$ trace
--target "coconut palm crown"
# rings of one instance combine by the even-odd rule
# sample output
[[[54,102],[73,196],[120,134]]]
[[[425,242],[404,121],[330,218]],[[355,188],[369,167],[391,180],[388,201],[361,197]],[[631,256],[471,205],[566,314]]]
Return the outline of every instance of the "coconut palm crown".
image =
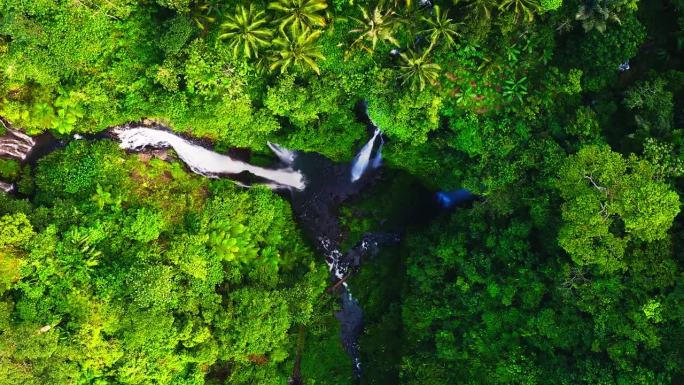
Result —
[[[399,41],[393,36],[401,20],[392,8],[383,9],[382,2],[371,11],[361,7],[362,19],[352,18],[358,25],[358,28],[353,29],[349,32],[360,34],[356,40],[352,43],[352,47],[359,47],[370,52],[374,51],[379,41],[386,42],[399,47]]]
[[[220,27],[222,32],[219,36],[219,39],[228,41],[229,46],[233,49],[233,53],[236,57],[241,56],[249,58],[254,57],[258,57],[259,51],[270,46],[271,43],[272,33],[268,26],[268,19],[263,10],[257,10],[254,4],[250,4],[248,9],[242,5],[237,6],[233,15],[228,15]]]
[[[312,70],[317,74],[320,74],[320,70],[316,62],[318,60],[324,60],[325,58],[320,51],[316,41],[320,36],[322,32],[319,30],[312,30],[308,28],[300,31],[296,28],[292,28],[287,31],[282,31],[279,37],[273,40],[272,63],[269,68],[273,71],[278,70],[282,73],[286,73],[291,68],[295,68],[301,71]]]
[[[286,27],[297,28],[300,32],[307,28],[322,27],[326,26],[326,19],[320,12],[328,7],[326,0],[276,0],[268,4],[268,9],[274,10],[284,15],[278,19],[280,31],[284,31]]]
[[[409,50],[401,54],[402,63],[399,68],[401,74],[398,78],[402,79],[402,85],[408,84],[414,89],[423,90],[426,84],[434,84],[439,76],[441,68],[438,64],[430,62],[427,58],[427,51],[422,54],[418,54],[415,50]]]

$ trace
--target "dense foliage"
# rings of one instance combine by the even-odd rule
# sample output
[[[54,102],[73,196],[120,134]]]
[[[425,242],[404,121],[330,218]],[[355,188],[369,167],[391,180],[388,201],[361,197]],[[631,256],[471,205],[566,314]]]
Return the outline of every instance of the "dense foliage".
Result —
[[[368,135],[354,108],[366,99],[370,116],[385,134],[386,175],[377,188],[341,212],[350,245],[366,230],[402,228],[405,237],[400,247],[384,251],[349,281],[366,312],[366,327],[361,340],[366,384],[678,384],[684,382],[684,227],[680,207],[684,184],[684,55],[684,0],[463,0],[425,1],[277,0],[267,1],[207,0],[0,0],[0,116],[31,135],[49,131],[64,138],[146,118],[213,142],[216,149],[247,148],[259,158],[268,140],[347,162]],[[18,196],[0,195],[0,384],[284,384],[299,366],[306,385],[354,383],[337,336],[326,266],[301,237],[286,200],[263,188],[242,190],[225,180],[209,180],[188,172],[169,152],[126,154],[109,140],[73,142],[31,165],[0,158],[0,179],[18,185]],[[471,207],[446,212],[426,225],[410,208],[426,187],[437,191],[465,187],[483,197]]]
[[[288,333],[291,327],[310,324],[316,315],[312,303],[322,294],[326,271],[315,263],[293,226],[287,203],[264,190],[241,191],[225,183],[208,183],[183,171],[178,163],[126,156],[110,141],[91,145],[79,142],[42,160],[32,180],[35,184],[35,205],[4,199],[2,222],[2,272],[3,310],[1,342],[3,383],[178,383],[202,383],[215,375],[207,370],[229,372],[230,383],[249,383],[258,377],[278,384],[277,378],[288,376],[283,362],[296,343],[296,336]]]

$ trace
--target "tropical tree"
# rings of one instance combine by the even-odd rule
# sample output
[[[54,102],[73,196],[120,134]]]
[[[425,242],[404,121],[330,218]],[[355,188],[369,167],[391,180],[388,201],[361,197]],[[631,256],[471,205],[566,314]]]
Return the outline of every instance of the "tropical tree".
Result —
[[[278,69],[283,73],[287,72],[289,68],[296,67],[303,71],[310,69],[320,75],[320,70],[315,60],[324,60],[325,58],[320,51],[316,41],[321,36],[321,31],[318,30],[314,31],[308,28],[300,31],[296,28],[292,28],[288,32],[282,31],[279,37],[272,41],[274,47],[272,61],[270,68],[273,71]]]
[[[399,43],[394,36],[397,27],[400,21],[398,16],[395,11],[391,8],[384,10],[381,2],[371,11],[361,7],[362,19],[352,18],[360,27],[351,30],[350,33],[360,33],[360,36],[352,43],[352,47],[359,47],[370,52],[375,50],[378,41],[386,42],[399,47]],[[366,43],[371,43],[369,47]]]
[[[301,31],[307,28],[322,27],[326,26],[326,19],[320,12],[328,7],[326,0],[279,0],[269,3],[268,8],[285,14],[278,21],[280,22],[279,27],[282,32],[289,25]]]
[[[511,10],[514,12],[516,21],[522,16],[526,22],[531,22],[534,17],[534,12],[540,9],[540,6],[537,0],[503,0],[498,7],[500,11],[507,10]]]
[[[602,33],[605,31],[608,21],[613,21],[619,24],[620,20],[613,6],[611,6],[611,2],[602,0],[594,0],[580,6],[575,16],[576,20],[580,21],[585,32],[590,32],[593,28]]]
[[[448,11],[443,12],[439,6],[434,6],[433,10],[434,10],[432,17],[423,19],[429,27],[421,32],[430,35],[430,46],[428,49],[429,52],[439,41],[444,41],[447,47],[451,47],[455,42],[454,38],[459,36],[460,34],[458,30],[458,24],[448,17]]]
[[[417,88],[422,91],[427,83],[434,84],[438,78],[441,68],[438,64],[429,62],[427,58],[427,51],[420,55],[416,52],[410,49],[409,51],[401,54],[402,63],[400,66],[402,85],[408,83],[411,87],[415,89]]]
[[[565,201],[561,207],[563,223],[558,236],[559,245],[564,248],[578,265],[594,265],[607,272],[623,269],[628,262],[622,259],[630,240],[649,242],[665,239],[668,231],[680,210],[679,198],[669,185],[656,179],[658,169],[647,161],[638,159],[634,155],[627,159],[607,146],[592,145],[581,148],[577,154],[569,156],[559,170],[557,184],[560,194]]]
[[[222,33],[218,38],[228,41],[229,46],[233,49],[233,53],[236,57],[242,55],[247,58],[258,57],[259,50],[269,46],[272,34],[267,25],[268,19],[263,10],[257,10],[253,4],[250,4],[249,9],[242,5],[237,6],[234,14],[227,17],[225,22],[221,24]]]

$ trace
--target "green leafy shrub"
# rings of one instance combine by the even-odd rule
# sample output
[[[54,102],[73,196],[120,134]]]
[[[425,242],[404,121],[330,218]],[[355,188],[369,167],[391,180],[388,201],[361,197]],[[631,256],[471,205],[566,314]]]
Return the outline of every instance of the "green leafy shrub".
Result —
[[[165,227],[164,219],[161,213],[145,208],[135,210],[134,214],[130,215],[129,221],[123,228],[123,234],[130,239],[136,240],[140,242],[146,243],[157,239]]]
[[[427,91],[416,93],[409,91],[405,91],[398,94],[369,97],[368,106],[369,114],[374,123],[379,127],[390,137],[396,138],[400,141],[417,144],[424,143],[428,138],[428,133],[435,130],[439,127],[439,112],[441,105],[441,98]]]
[[[115,144],[105,141],[98,142],[92,145],[82,141],[71,142],[64,151],[56,152],[41,160],[37,171],[36,182],[38,189],[42,191],[40,199],[50,200],[70,197],[88,200],[96,191],[97,185],[107,183],[115,184],[124,177],[123,170],[118,169],[117,165],[124,163],[119,157],[121,153]]]
[[[15,160],[10,160],[0,159],[0,178],[10,180],[14,180],[18,176],[20,171],[20,167],[19,163]]]

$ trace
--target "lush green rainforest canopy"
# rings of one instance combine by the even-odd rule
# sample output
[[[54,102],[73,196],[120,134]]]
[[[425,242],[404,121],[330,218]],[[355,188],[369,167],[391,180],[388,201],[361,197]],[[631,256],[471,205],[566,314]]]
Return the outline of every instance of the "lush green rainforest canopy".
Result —
[[[0,194],[0,384],[285,384],[296,370],[306,385],[381,384],[450,385],[510,384],[619,385],[684,384],[684,227],[679,198],[684,192],[684,0],[461,0],[429,1],[301,0],[0,0],[0,117],[31,136],[48,131],[57,135],[94,134],[110,126],[149,119],[213,143],[217,151],[243,147],[263,162],[269,139],[294,149],[316,152],[346,162],[369,136],[353,107],[367,99],[370,116],[385,134],[385,174],[372,190],[340,211],[349,243],[365,231],[402,222],[402,245],[384,250],[348,280],[365,311],[365,326],[360,342],[365,375],[354,380],[333,313],[340,306],[330,292],[327,266],[304,239],[286,200],[264,188],[242,189],[225,179],[208,179],[191,173],[170,154],[127,154],[112,141],[74,141],[31,165],[0,158],[0,179],[18,185],[17,195]],[[483,197],[471,207],[445,212],[427,224],[403,214],[415,189],[452,190],[463,186]]]

